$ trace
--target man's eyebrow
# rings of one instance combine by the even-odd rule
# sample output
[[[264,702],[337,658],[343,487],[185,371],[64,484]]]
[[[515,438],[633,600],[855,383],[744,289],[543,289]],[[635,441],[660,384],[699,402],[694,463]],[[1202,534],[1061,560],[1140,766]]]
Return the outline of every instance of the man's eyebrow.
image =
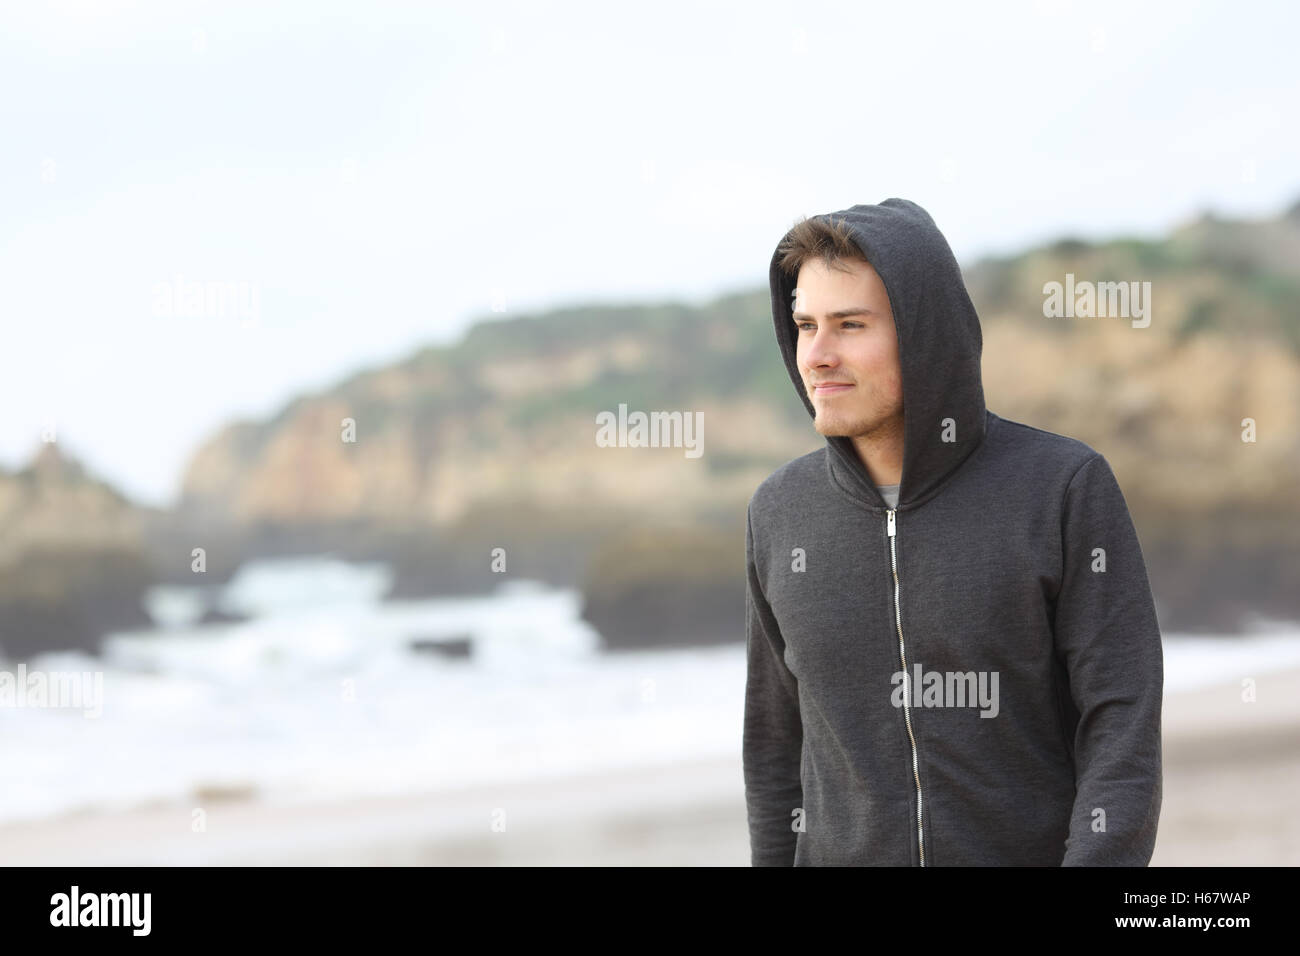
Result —
[[[827,318],[832,320],[854,316],[874,315],[874,311],[864,307],[856,307],[835,311],[827,314]],[[794,321],[801,321],[811,319],[815,319],[815,317],[805,313],[797,312],[793,312],[792,317]]]

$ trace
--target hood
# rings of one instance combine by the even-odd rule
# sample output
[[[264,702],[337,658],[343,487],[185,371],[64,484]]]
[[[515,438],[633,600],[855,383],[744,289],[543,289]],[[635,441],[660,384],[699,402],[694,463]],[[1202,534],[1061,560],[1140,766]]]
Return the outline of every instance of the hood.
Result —
[[[900,511],[927,500],[984,440],[986,419],[981,373],[982,334],[979,320],[951,248],[927,212],[914,202],[893,197],[878,204],[863,204],[811,218],[819,220],[842,219],[849,224],[859,249],[884,281],[897,331],[903,388],[904,448],[898,503]],[[774,328],[789,375],[811,418],[816,412],[796,362],[796,334],[791,313],[795,279],[781,274],[775,251],[769,269]],[[826,437],[832,473],[846,491],[877,509],[887,507],[848,437]],[[946,419],[953,419],[952,441],[944,441]]]

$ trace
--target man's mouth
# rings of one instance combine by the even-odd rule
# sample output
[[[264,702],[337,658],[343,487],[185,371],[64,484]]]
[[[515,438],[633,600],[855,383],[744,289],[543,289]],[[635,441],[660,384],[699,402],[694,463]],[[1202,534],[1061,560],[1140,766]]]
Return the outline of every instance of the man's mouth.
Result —
[[[814,386],[814,394],[819,395],[827,395],[847,390],[853,387],[850,383],[825,383]]]

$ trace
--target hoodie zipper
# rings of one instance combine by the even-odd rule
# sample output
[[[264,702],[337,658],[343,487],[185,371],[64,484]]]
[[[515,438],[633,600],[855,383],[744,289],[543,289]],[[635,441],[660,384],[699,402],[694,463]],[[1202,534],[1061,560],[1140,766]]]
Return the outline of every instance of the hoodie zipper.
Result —
[[[911,693],[902,628],[896,553],[896,509],[891,508],[887,512],[887,534],[890,545],[891,571],[894,585],[894,606],[899,644],[900,658],[904,680],[904,715],[911,748],[913,773],[916,790],[918,828],[917,832],[920,866],[925,867],[922,790],[919,775],[919,765],[916,744],[910,718],[910,702]]]

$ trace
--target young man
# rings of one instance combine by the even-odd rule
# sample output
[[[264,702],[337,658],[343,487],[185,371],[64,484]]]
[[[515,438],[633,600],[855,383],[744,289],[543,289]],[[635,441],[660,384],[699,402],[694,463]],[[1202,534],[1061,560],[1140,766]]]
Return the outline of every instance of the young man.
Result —
[[[1001,418],[985,408],[980,369],[982,330],[951,250],[930,216],[914,202],[892,199],[802,221],[781,240],[770,264],[775,333],[793,384],[826,445],[779,468],[757,488],[747,508],[747,676],[743,758],[753,865],[1146,865],[1152,855],[1161,803],[1162,646],[1143,558],[1123,496],[1106,458],[1079,441]]]

